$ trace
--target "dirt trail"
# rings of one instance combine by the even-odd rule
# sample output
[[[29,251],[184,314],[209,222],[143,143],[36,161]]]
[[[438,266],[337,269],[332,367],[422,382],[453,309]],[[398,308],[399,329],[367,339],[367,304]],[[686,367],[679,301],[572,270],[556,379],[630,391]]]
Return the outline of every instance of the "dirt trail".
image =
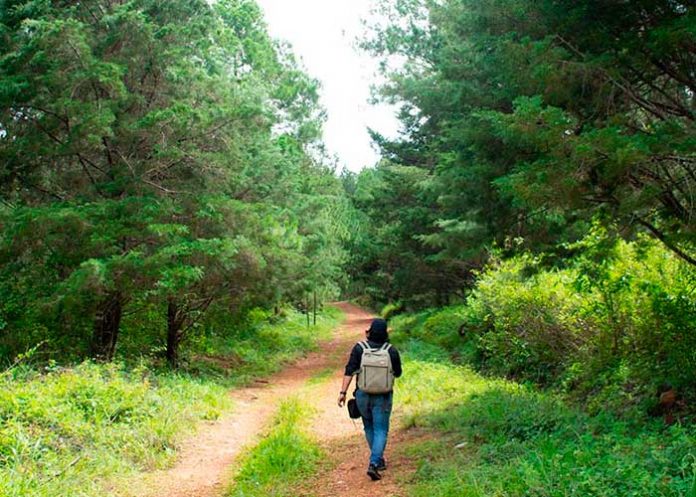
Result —
[[[192,439],[184,443],[174,468],[149,474],[120,494],[129,497],[219,497],[229,485],[236,458],[244,448],[256,442],[276,410],[281,399],[290,395],[299,395],[316,409],[316,415],[311,428],[334,460],[329,462],[334,467],[319,477],[321,485],[314,481],[310,488],[298,489],[298,496],[306,495],[339,497],[344,496],[401,496],[389,471],[386,479],[376,483],[369,482],[365,474],[366,449],[361,426],[349,420],[345,410],[339,410],[335,403],[342,373],[342,366],[353,343],[362,338],[371,318],[370,314],[348,303],[338,303],[338,307],[346,314],[346,320],[334,333],[332,340],[322,343],[318,352],[311,353],[266,381],[255,386],[230,392],[235,408],[231,414],[202,428]],[[330,371],[330,378],[319,382],[307,382],[312,378],[317,378]],[[400,460],[392,460],[390,472],[399,471]],[[400,438],[398,431],[394,436]]]
[[[369,325],[370,315],[351,305],[352,312],[345,308],[348,319],[344,326],[350,331],[349,338],[340,348],[335,370],[330,379],[307,391],[308,401],[317,411],[312,423],[313,434],[317,437],[330,459],[327,465],[331,468],[298,489],[297,497],[406,497],[399,482],[414,471],[412,463],[401,451],[391,451],[389,446],[401,446],[406,440],[419,436],[415,430],[407,432],[400,429],[398,401],[394,407],[386,456],[389,466],[388,470],[383,473],[383,479],[373,483],[366,475],[367,463],[369,455],[360,420],[353,421],[349,419],[345,409],[338,409],[336,403],[343,373],[343,366],[352,345],[357,341],[364,338],[364,331]]]

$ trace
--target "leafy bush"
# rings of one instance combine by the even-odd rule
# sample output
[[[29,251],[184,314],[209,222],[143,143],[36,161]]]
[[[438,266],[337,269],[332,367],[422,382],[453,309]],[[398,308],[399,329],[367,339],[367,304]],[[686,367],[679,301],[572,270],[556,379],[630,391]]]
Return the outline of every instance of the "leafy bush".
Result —
[[[540,382],[548,382],[576,355],[588,338],[586,333],[587,323],[583,318],[580,297],[573,287],[577,274],[574,270],[556,271],[541,271],[531,276],[526,274],[537,262],[526,255],[496,264],[482,274],[468,302],[481,314],[478,319],[490,321],[490,329],[479,337],[479,345],[488,367],[501,374],[528,377]]]
[[[686,397],[696,398],[696,283],[696,273],[656,243],[644,238],[631,242],[609,240],[605,232],[597,230],[573,247],[580,255],[566,261],[563,268],[548,268],[542,259],[525,255],[493,263],[481,274],[465,305],[426,311],[416,315],[400,316],[393,323],[401,332],[449,350],[450,354],[494,373],[547,385],[554,384],[579,395],[598,397],[596,404],[619,410],[631,406],[644,410],[654,399],[655,388],[662,383],[670,384]]]
[[[397,315],[403,312],[405,308],[403,304],[399,302],[394,303],[390,303],[384,306],[380,314],[383,318],[388,320]]]

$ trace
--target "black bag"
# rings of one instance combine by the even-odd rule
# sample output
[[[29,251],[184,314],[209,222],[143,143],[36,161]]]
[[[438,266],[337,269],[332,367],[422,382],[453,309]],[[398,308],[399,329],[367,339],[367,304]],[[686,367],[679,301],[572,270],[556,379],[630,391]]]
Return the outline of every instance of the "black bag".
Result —
[[[358,407],[357,402],[355,398],[353,398],[347,401],[347,407],[350,419],[357,419],[361,417],[361,414]]]

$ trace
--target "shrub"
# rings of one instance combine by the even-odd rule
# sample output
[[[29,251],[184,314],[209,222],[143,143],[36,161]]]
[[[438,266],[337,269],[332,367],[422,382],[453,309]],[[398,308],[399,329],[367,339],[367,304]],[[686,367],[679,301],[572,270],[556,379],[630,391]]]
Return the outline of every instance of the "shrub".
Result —
[[[392,324],[401,334],[446,349],[450,356],[501,375],[546,385],[557,385],[581,398],[596,397],[587,405],[609,406],[616,411],[645,412],[654,403],[656,387],[664,383],[670,384],[687,399],[696,399],[696,272],[655,242],[644,238],[631,242],[619,241],[608,243],[606,233],[593,233],[573,247],[580,255],[566,261],[564,267],[546,267],[542,258],[525,255],[491,263],[481,274],[465,305],[429,310],[417,314],[397,316]]]
[[[562,376],[565,386],[592,391],[597,385],[593,382],[610,370],[627,369],[623,376],[627,387],[668,382],[690,396],[696,391],[696,301],[693,297],[695,272],[654,242],[643,239],[634,242],[618,241],[598,262],[590,249],[561,269],[545,269],[539,260],[523,256],[495,263],[482,274],[468,302],[468,309],[479,321],[491,323],[489,330],[478,334],[478,346],[482,351],[487,367],[497,372],[543,383],[555,382]]]
[[[527,377],[542,383],[550,381],[579,350],[587,338],[587,325],[580,313],[580,300],[571,286],[576,276],[574,270],[558,271],[542,271],[528,277],[525,273],[538,262],[526,256],[496,263],[482,274],[472,295],[469,299],[469,306],[481,313],[478,317],[481,321],[488,320],[491,328],[480,337],[479,345],[489,367],[499,373],[520,377]]]
[[[384,319],[388,320],[397,315],[404,312],[405,308],[403,304],[399,302],[391,303],[384,306],[380,314]]]

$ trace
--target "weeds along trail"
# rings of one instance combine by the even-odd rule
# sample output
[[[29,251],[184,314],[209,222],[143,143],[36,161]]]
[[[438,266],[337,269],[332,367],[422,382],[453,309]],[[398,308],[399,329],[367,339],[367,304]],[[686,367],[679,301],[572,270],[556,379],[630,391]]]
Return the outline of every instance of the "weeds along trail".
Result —
[[[233,411],[221,419],[204,426],[189,440],[183,443],[177,462],[172,468],[147,474],[137,482],[129,482],[112,491],[120,497],[215,497],[221,495],[229,485],[237,458],[244,448],[256,442],[276,411],[281,400],[288,396],[300,394],[303,399],[314,404],[325,421],[314,423],[315,426],[342,426],[336,422],[339,417],[345,421],[341,434],[355,434],[355,429],[343,411],[339,411],[334,402],[339,383],[331,381],[316,382],[335,372],[340,378],[343,363],[351,345],[362,337],[370,318],[369,314],[357,307],[346,303],[338,303],[338,307],[345,313],[345,322],[336,329],[331,340],[320,344],[319,350],[311,353],[276,375],[253,386],[229,392],[235,407]],[[313,393],[315,386],[321,390]],[[320,432],[319,437],[325,436]]]

